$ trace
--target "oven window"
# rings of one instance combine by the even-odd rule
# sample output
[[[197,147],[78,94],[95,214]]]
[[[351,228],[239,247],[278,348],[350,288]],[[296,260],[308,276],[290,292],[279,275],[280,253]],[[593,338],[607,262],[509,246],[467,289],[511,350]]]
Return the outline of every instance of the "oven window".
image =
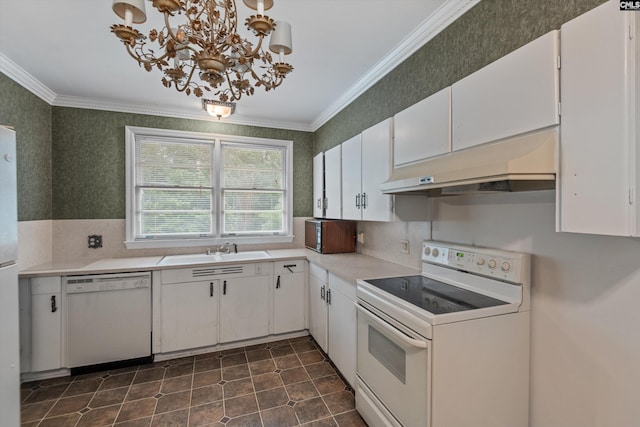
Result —
[[[400,381],[406,385],[406,355],[404,350],[386,337],[369,324],[368,331],[368,352],[375,358],[391,373]]]

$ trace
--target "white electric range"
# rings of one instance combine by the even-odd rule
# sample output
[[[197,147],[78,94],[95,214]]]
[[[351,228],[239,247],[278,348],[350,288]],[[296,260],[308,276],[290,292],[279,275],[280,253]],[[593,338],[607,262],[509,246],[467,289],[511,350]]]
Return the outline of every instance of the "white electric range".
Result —
[[[431,241],[424,241],[423,246],[421,275],[360,280],[357,284],[357,306],[358,316],[356,402],[357,409],[370,426],[420,427],[497,426],[519,427],[528,425],[530,257],[526,254]]]

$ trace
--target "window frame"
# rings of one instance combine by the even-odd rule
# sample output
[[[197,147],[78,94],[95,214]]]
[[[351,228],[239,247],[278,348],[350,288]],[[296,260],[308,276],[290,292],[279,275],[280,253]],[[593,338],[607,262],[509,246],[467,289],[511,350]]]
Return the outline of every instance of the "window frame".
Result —
[[[128,126],[125,126],[126,174],[126,185],[125,244],[128,249],[181,247],[219,245],[229,241],[240,244],[291,243],[293,238],[293,141],[186,131]],[[145,137],[156,138],[178,142],[182,139],[186,142],[207,142],[213,144],[213,195],[212,210],[214,226],[214,235],[210,236],[194,238],[180,237],[172,238],[140,238],[136,233],[140,218],[137,212],[136,193],[136,139]],[[260,234],[246,236],[222,235],[222,143],[245,144],[249,146],[267,146],[283,148],[285,157],[284,208],[284,232],[278,235]]]

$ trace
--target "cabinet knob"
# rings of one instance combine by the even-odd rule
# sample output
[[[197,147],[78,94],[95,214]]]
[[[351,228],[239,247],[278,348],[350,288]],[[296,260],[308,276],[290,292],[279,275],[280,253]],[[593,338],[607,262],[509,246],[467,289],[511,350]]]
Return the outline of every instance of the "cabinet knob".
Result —
[[[210,297],[213,297],[214,292],[213,287],[213,282],[210,282],[210,288],[209,286],[210,293]]]
[[[223,295],[226,295],[227,287],[227,282],[228,281],[224,280],[223,285]]]
[[[320,290],[320,292],[321,300],[325,300],[325,285],[323,285]]]

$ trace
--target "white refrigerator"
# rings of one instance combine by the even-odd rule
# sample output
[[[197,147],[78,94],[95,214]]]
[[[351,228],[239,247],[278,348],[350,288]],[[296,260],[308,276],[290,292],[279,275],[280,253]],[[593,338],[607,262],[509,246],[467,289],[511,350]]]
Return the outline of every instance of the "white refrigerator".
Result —
[[[16,180],[16,140],[14,131],[0,126],[0,425],[11,427],[20,425],[20,378],[19,355],[19,313],[18,290],[17,245],[17,189]]]

